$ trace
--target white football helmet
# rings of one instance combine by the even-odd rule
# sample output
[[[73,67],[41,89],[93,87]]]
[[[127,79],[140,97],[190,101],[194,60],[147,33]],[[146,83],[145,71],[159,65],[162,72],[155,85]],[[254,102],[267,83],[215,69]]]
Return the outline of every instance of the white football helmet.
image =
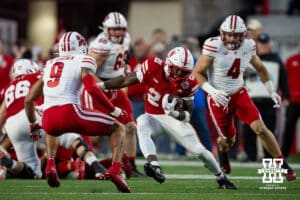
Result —
[[[11,71],[11,78],[14,79],[15,79],[20,76],[37,72],[41,70],[41,66],[40,68],[36,63],[31,60],[27,59],[18,59],[13,65]]]
[[[192,71],[194,66],[194,60],[192,55],[190,51],[186,48],[181,47],[177,47],[171,50],[170,50],[165,60],[165,62],[164,71],[166,75],[170,82],[178,84],[177,83],[180,81],[184,79],[191,74]]]
[[[220,32],[221,38],[225,47],[230,50],[234,50],[238,49],[241,45],[246,36],[247,32],[247,29],[244,20],[240,17],[236,15],[231,15],[227,17],[221,25],[219,31],[220,29]]]
[[[104,32],[110,40],[114,43],[121,43],[123,40],[125,36],[127,28],[127,21],[123,15],[121,13],[117,12],[110,12],[105,18],[103,22],[102,23]],[[117,31],[113,33],[110,32],[110,29],[114,29],[119,31],[117,33]]]
[[[59,56],[67,56],[79,54],[83,54],[86,55],[88,50],[86,41],[84,37],[80,34],[77,32],[67,32],[63,34],[59,41],[59,47],[58,52],[59,50]]]

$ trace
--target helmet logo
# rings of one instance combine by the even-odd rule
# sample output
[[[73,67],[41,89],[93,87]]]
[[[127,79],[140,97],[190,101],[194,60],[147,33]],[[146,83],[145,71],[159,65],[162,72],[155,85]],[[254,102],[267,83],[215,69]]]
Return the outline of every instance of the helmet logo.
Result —
[[[85,47],[86,43],[85,39],[78,35],[76,35],[77,41],[78,39],[79,46],[80,46],[84,45]]]

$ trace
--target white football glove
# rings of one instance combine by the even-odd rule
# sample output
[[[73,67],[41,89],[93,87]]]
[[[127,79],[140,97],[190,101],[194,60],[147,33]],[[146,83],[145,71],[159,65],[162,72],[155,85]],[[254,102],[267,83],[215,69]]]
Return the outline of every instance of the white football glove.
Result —
[[[170,115],[174,110],[177,103],[177,99],[175,98],[174,97],[170,103],[168,100],[169,94],[167,94],[163,96],[162,101],[162,107],[165,113],[165,114]]]
[[[230,99],[228,96],[228,94],[226,92],[219,90],[216,89],[207,82],[204,82],[202,86],[202,89],[208,93],[213,99],[217,106],[220,106],[227,107],[229,103]]]
[[[275,104],[272,106],[275,108],[280,108],[281,102],[281,98],[276,92],[272,92],[270,95],[270,96],[274,102]]]
[[[265,82],[264,85],[268,92],[269,92],[270,96],[274,102],[275,103],[273,107],[275,108],[279,108],[281,104],[281,97],[276,93],[273,85],[271,81],[272,80],[269,80]]]

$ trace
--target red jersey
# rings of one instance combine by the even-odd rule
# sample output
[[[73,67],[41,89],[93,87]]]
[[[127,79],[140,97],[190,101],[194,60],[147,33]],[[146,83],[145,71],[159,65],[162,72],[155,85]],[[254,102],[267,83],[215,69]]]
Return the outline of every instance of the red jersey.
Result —
[[[300,66],[300,54],[296,54],[288,58],[286,62],[286,69],[288,77],[288,82],[290,93],[290,101],[294,103],[300,103],[300,86],[299,82]]]
[[[10,71],[14,61],[13,57],[7,54],[4,54],[0,55],[0,72],[1,76],[0,81],[0,91],[6,85],[10,82]]]
[[[140,77],[140,81],[144,84],[146,96],[145,109],[146,113],[153,114],[165,114],[162,108],[162,99],[165,94],[170,94],[177,95],[181,97],[192,97],[197,91],[198,87],[198,83],[195,77],[191,75],[176,85],[172,84],[165,78],[164,73],[164,62],[160,58],[156,57],[151,57],[145,61],[142,66],[141,70],[137,72],[137,76]]]
[[[25,75],[18,78],[9,83],[8,85],[4,87],[1,93],[1,101],[4,100],[6,105],[7,112],[6,117],[6,119],[13,115],[14,115],[24,109],[24,102],[25,98],[33,84],[40,78],[40,72],[37,72],[37,73]]]

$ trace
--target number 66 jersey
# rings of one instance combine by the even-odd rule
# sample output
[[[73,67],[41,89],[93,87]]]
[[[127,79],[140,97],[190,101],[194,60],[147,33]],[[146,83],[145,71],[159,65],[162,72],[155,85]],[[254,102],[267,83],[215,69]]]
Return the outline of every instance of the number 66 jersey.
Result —
[[[248,66],[252,56],[256,54],[256,47],[255,42],[251,39],[245,39],[242,44],[240,48],[236,50],[230,50],[226,49],[222,42],[221,37],[213,37],[206,40],[203,46],[203,54],[214,58],[213,66],[208,69],[208,79],[209,83],[217,89],[225,92],[229,94],[233,94],[244,85],[243,73]]]

